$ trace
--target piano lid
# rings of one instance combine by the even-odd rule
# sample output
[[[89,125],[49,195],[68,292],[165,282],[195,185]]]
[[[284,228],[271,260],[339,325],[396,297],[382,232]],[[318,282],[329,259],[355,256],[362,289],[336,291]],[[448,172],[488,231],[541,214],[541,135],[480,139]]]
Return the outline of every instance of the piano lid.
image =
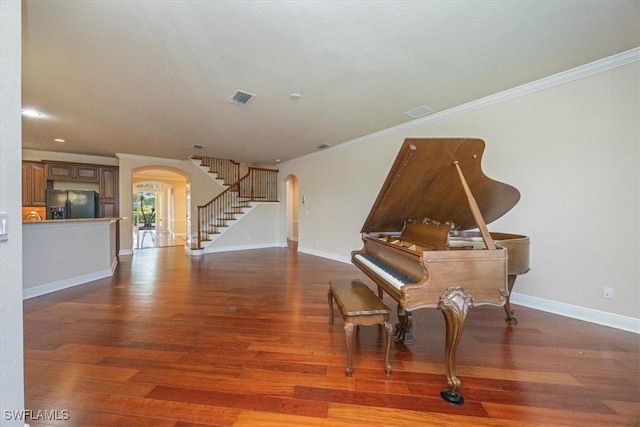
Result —
[[[484,140],[472,138],[442,138],[430,139],[408,138],[404,142],[395,161],[363,226],[362,232],[383,232],[400,231],[406,219],[429,219],[441,222],[453,222],[458,230],[472,229],[477,227],[454,162],[458,161],[462,171],[486,223],[491,223],[509,211],[520,200],[520,193],[515,187],[487,178],[481,170],[481,160],[485,145]]]

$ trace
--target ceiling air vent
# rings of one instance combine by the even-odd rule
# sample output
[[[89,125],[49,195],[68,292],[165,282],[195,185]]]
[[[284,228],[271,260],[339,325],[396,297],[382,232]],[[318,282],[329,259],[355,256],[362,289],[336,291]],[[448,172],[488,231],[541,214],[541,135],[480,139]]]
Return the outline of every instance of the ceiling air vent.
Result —
[[[240,105],[244,105],[251,99],[256,95],[244,91],[238,90],[234,93],[234,94],[229,100],[230,103],[238,104]]]
[[[403,113],[404,114],[414,119],[429,115],[434,113],[434,110],[433,110],[428,107],[423,105],[423,106],[418,107]]]

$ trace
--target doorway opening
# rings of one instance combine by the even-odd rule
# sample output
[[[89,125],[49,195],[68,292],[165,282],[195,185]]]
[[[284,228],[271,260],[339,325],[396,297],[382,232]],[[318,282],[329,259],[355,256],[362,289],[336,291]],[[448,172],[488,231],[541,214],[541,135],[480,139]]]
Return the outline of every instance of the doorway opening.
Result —
[[[185,245],[187,232],[186,228],[188,208],[186,198],[187,178],[179,173],[162,168],[146,168],[142,170],[134,170],[132,177],[132,209],[131,213],[132,223],[133,250],[142,249]]]
[[[156,230],[156,208],[158,196],[159,193],[151,189],[159,187],[159,184],[155,183],[146,183],[148,184],[138,185],[137,189],[148,187],[148,191],[139,191],[133,193],[133,213],[132,217],[134,226],[137,226],[139,230]]]
[[[288,175],[286,178],[286,201],[287,243],[287,247],[291,249],[297,250],[298,244],[299,207],[298,202],[299,198],[298,179],[295,175]]]

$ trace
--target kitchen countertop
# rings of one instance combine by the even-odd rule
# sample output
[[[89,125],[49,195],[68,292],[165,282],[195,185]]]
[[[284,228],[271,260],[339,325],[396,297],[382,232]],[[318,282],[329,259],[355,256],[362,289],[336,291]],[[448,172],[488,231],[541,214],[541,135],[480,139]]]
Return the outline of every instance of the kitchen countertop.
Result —
[[[109,217],[107,218],[90,218],[70,219],[44,220],[26,221],[22,221],[23,225],[28,224],[54,224],[58,223],[62,224],[75,223],[100,222],[101,221],[109,221],[111,222],[126,219],[122,217]]]

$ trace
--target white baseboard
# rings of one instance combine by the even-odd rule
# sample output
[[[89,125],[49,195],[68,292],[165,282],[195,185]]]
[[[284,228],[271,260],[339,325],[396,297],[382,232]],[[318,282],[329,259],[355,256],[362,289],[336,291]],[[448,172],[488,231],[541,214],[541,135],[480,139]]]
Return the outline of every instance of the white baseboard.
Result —
[[[306,253],[307,254],[316,256],[329,259],[340,262],[344,263],[351,264],[351,258],[349,257],[341,256],[334,254],[315,250],[307,248],[302,247],[298,247],[298,252]]]
[[[519,305],[563,316],[585,321],[634,333],[640,334],[640,319],[609,313],[596,310],[540,298],[516,293],[512,293],[510,300],[513,304]]]
[[[113,276],[112,270],[108,269],[84,275],[61,280],[45,284],[23,289],[23,300],[32,298],[83,284],[89,282]]]
[[[228,246],[214,247],[213,245],[206,247],[203,251],[204,254],[226,252],[247,250],[256,249],[260,249],[278,247],[280,246],[276,243],[265,243],[261,244],[254,244],[242,245]]]
[[[134,253],[133,249],[121,249],[118,254],[119,256],[128,255],[133,255]]]

